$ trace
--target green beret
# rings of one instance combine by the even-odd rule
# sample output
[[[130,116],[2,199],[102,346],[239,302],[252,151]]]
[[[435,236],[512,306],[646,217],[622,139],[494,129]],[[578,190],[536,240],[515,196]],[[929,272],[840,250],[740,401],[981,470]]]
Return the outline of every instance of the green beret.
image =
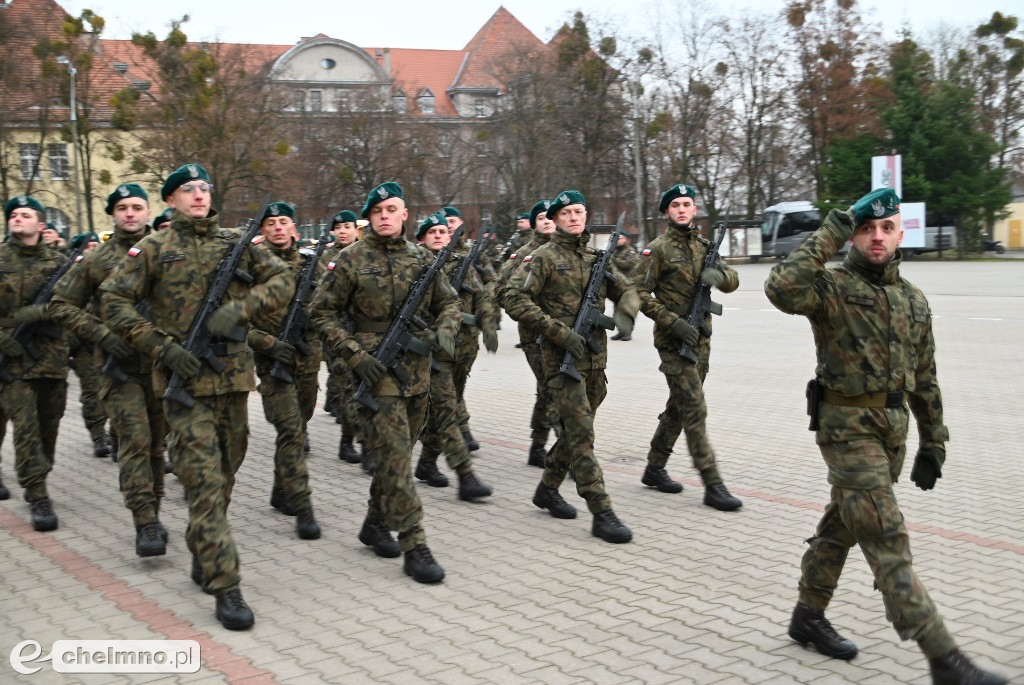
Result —
[[[210,183],[211,179],[206,169],[198,164],[192,163],[181,166],[169,175],[165,181],[161,189],[161,197],[165,199],[179,187],[187,182],[195,180],[200,180]]]
[[[358,218],[354,211],[346,210],[341,210],[332,217],[332,226],[339,223],[357,223]]]
[[[525,219],[528,220],[531,218],[531,214],[528,212],[520,212],[515,214],[515,218],[517,221]]]
[[[564,207],[575,204],[581,204],[586,206],[585,198],[581,192],[574,190],[567,190],[558,194],[549,207],[546,212],[547,218],[554,218],[558,211]],[[528,214],[523,218],[529,218]]]
[[[48,229],[52,230],[57,231],[56,226],[51,222],[46,222],[45,224],[45,228]]]
[[[447,226],[446,218],[442,211],[438,211],[428,216],[419,226],[415,234],[416,240],[421,240],[424,234],[431,228],[437,226]]]
[[[120,184],[107,198],[106,213],[112,215],[114,207],[120,200],[132,197],[138,197],[148,202],[148,195],[142,187],[134,183]]]
[[[260,220],[261,224],[265,220],[270,217],[288,216],[294,220],[295,216],[295,207],[288,203],[283,201],[277,201],[269,204]]]
[[[37,199],[31,196],[20,195],[12,198],[5,204],[5,218],[9,219],[14,210],[20,208],[30,208],[45,213],[46,209]]]
[[[692,199],[696,202],[696,192],[693,186],[682,184],[676,184],[665,192],[662,196],[659,206],[659,212],[665,213],[670,203],[675,199],[681,197],[688,197]]]
[[[367,218],[372,207],[381,202],[391,197],[397,197],[404,200],[404,193],[402,188],[397,182],[386,182],[379,185],[370,191],[361,213],[362,218]]]
[[[456,208],[452,206],[444,206],[440,210],[445,217],[457,217],[462,218],[461,212]]]
[[[71,239],[69,246],[71,250],[84,249],[89,242],[100,242],[99,236],[94,232],[87,232],[78,235]]]
[[[900,212],[900,199],[894,190],[890,188],[880,188],[872,191],[856,202],[850,209],[854,216],[856,226],[860,226],[872,219],[882,219]]]
[[[174,212],[174,208],[167,208],[155,217],[152,222],[153,229],[156,229],[160,226],[171,221]]]
[[[527,217],[529,220],[532,228],[536,228],[536,219],[541,213],[545,213],[552,204],[552,200],[541,200],[534,205]]]

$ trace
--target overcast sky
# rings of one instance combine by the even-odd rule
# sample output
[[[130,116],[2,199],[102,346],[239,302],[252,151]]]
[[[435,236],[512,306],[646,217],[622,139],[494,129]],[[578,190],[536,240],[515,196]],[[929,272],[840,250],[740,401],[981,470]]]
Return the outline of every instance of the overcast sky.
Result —
[[[192,39],[218,39],[229,42],[294,44],[301,38],[323,33],[361,46],[460,49],[502,4],[541,39],[548,40],[556,29],[577,9],[634,35],[641,35],[657,21],[661,12],[682,13],[695,11],[701,0],[564,0],[389,0],[385,2],[339,0],[175,0],[165,3],[133,0],[57,0],[70,13],[75,15],[88,7],[107,20],[105,38],[129,38],[133,31],[152,31],[162,39],[171,20],[187,14],[192,18],[184,29]],[[885,24],[887,36],[894,37],[901,27],[908,25],[920,36],[942,23],[973,28],[997,10],[1024,18],[1019,0],[859,0],[864,15],[875,23]],[[764,13],[781,11],[787,0],[716,0],[703,6],[740,14],[745,7]]]

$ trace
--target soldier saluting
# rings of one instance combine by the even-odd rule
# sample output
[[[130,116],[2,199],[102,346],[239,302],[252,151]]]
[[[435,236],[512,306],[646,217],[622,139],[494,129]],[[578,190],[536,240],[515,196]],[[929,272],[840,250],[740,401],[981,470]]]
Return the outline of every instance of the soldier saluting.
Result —
[[[204,302],[220,261],[242,236],[240,231],[220,228],[218,213],[212,209],[212,187],[208,172],[198,164],[185,164],[167,177],[160,194],[175,211],[169,229],[149,234],[128,250],[113,276],[101,285],[103,314],[109,325],[155,362],[153,374],[154,389],[163,396],[168,384],[167,373],[184,380],[193,405],[165,398],[164,409],[169,431],[168,450],[176,474],[188,494],[189,516],[186,541],[193,556],[191,579],[216,598],[216,616],[226,628],[235,630],[251,628],[255,619],[240,591],[239,559],[226,515],[236,472],[244,459],[248,441],[248,394],[255,389],[253,353],[244,340],[227,339],[245,321],[286,305],[294,283],[286,265],[268,251],[245,248],[238,269],[252,276],[251,285],[234,279],[221,306],[210,317],[207,329],[215,337],[211,353],[224,367],[218,371],[181,346]],[[143,300],[149,305],[152,320],[147,320],[135,308]]]
[[[859,544],[870,566],[889,618],[901,639],[915,639],[928,661],[935,684],[1000,685],[1007,680],[976,668],[958,648],[912,566],[909,535],[892,488],[903,466],[911,411],[917,421],[920,444],[910,478],[920,489],[931,490],[941,475],[948,436],[936,374],[935,349],[929,305],[922,292],[899,275],[901,230],[899,197],[888,187],[865,195],[849,211],[831,210],[821,227],[774,269],[764,285],[769,300],[783,312],[807,316],[812,326],[817,354],[816,377],[808,387],[808,399],[817,443],[828,468],[831,499],[803,558],[798,600],[789,628],[790,637],[828,656],[848,660],[858,653],[854,643],[838,635],[824,614],[836,588],[850,548]],[[825,264],[847,240],[852,245],[842,265],[828,270]]]

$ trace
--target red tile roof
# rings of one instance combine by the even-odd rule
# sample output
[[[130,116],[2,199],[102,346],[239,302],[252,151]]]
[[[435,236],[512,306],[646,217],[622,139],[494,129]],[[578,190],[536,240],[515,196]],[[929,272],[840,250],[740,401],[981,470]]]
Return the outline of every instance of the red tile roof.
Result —
[[[433,116],[444,117],[458,116],[446,92],[453,83],[465,58],[464,51],[417,49],[394,49],[390,49],[391,76],[406,95],[409,114],[418,114],[416,99],[427,87],[435,97],[435,111]],[[365,49],[373,58],[379,49],[367,48]]]
[[[524,57],[545,47],[544,43],[538,38],[507,10],[502,5],[468,43],[464,49],[468,56],[465,66],[462,70],[454,87],[501,87],[502,67],[508,65],[510,59],[515,60],[520,57]]]

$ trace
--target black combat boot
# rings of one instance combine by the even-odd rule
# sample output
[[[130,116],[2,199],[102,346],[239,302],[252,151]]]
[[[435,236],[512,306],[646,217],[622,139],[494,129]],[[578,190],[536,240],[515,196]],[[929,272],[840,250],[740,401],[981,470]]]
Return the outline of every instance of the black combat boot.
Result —
[[[193,555],[192,560],[191,577],[192,581],[200,587],[204,593],[211,595],[214,593],[206,585],[204,581],[201,565],[197,557]]]
[[[1009,681],[1002,676],[981,670],[974,665],[967,656],[958,649],[955,649],[940,658],[928,659],[933,685],[1004,685]]]
[[[733,511],[742,507],[742,501],[731,494],[723,483],[712,484],[705,487],[703,502],[706,505],[721,511]]]
[[[173,474],[174,470],[173,465],[170,460],[164,460],[164,474]]]
[[[307,540],[313,540],[321,538],[321,529],[314,517],[313,511],[311,505],[309,507],[298,512],[296,522],[296,531],[300,539]]]
[[[361,443],[361,464],[364,471],[371,476],[375,473],[377,466],[377,462],[373,450],[365,443]]]
[[[425,482],[432,487],[447,487],[449,483],[448,477],[439,472],[436,462],[424,461],[421,457],[417,463],[414,475],[418,479]]]
[[[812,644],[821,654],[834,658],[845,660],[853,659],[858,654],[858,649],[853,642],[842,637],[836,632],[822,610],[816,610],[805,604],[799,602],[794,609],[788,633],[791,638],[803,645]]]
[[[237,588],[216,596],[216,617],[227,630],[245,630],[251,628],[254,624],[254,615],[242,596],[240,589]]]
[[[51,531],[57,529],[59,524],[58,518],[53,509],[52,503],[49,497],[41,497],[30,502],[31,516],[31,520],[34,530],[41,532]]]
[[[464,439],[467,450],[471,452],[477,451],[481,448],[479,444],[472,434],[468,427],[464,427],[462,430],[462,435]]]
[[[326,401],[323,407],[323,411],[328,414],[335,415],[335,409],[334,405],[332,401]]]
[[[401,555],[400,547],[384,524],[366,519],[358,536],[359,541],[365,545],[372,547],[376,555],[385,558],[395,558]]]
[[[146,557],[161,556],[166,554],[166,544],[165,539],[161,537],[159,524],[156,520],[137,526],[137,533],[135,547],[137,556],[142,557]]]
[[[545,460],[547,453],[543,444],[533,443],[530,448],[528,459],[528,465],[537,467],[544,468],[545,464]]]
[[[304,433],[303,440],[303,450],[305,454],[309,454],[311,451],[311,446],[308,433]]]
[[[405,553],[403,569],[405,574],[411,576],[417,583],[437,583],[444,579],[445,572],[433,557],[427,545],[421,544]]]
[[[272,490],[270,501],[271,506],[287,516],[295,516],[296,512],[292,507],[282,487],[274,486]]]
[[[565,501],[557,490],[548,486],[541,482],[538,486],[532,501],[537,507],[548,510],[553,517],[563,519],[574,519],[577,515],[576,509]]]
[[[592,536],[600,537],[604,541],[617,544],[630,542],[632,538],[631,530],[619,521],[613,511],[611,509],[593,514]]]
[[[460,500],[467,501],[471,501],[480,498],[489,496],[493,493],[493,489],[479,480],[473,471],[466,472],[468,473],[459,474],[459,489],[458,496]]]
[[[2,483],[2,480],[0,480],[0,500],[6,500],[10,498],[10,492],[8,488]]]
[[[667,473],[666,468],[655,468],[648,464],[642,477],[642,483],[647,486],[655,488],[660,491],[666,493],[678,493],[684,490],[683,484],[672,480]]]
[[[347,463],[361,463],[361,458],[355,449],[353,444],[354,436],[342,434],[338,454],[339,459]]]
[[[620,331],[613,335],[612,335],[610,339],[616,341],[621,340],[623,339],[623,335]]]
[[[93,443],[93,452],[95,457],[100,458],[110,457],[112,450],[110,439],[105,433],[95,439]]]

